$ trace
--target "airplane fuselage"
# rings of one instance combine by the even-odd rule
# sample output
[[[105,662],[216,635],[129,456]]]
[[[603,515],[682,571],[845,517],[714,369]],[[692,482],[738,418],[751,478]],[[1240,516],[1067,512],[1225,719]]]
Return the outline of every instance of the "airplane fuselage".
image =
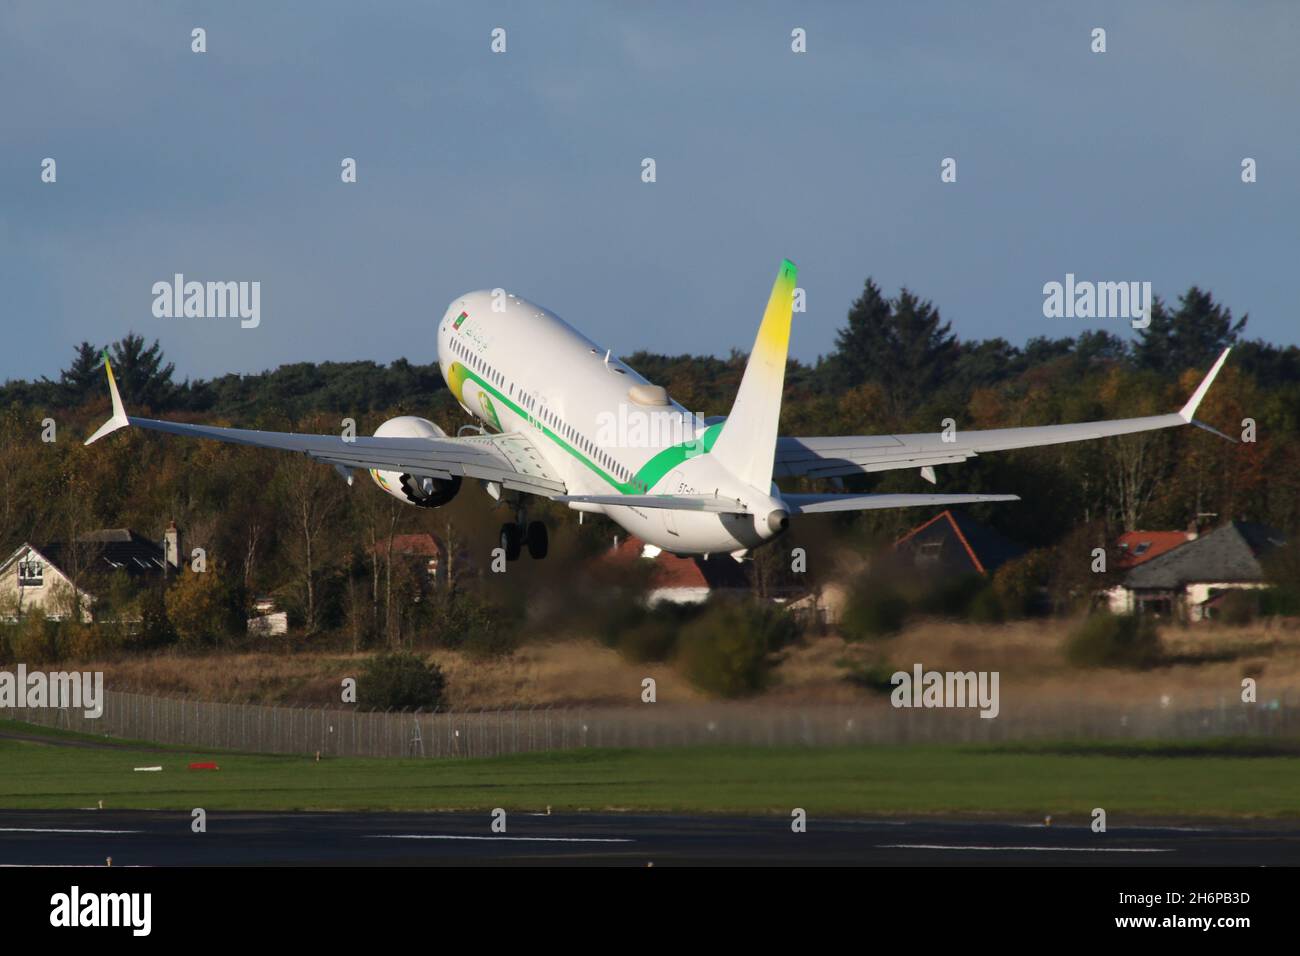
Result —
[[[735,552],[752,548],[780,532],[768,526],[765,517],[782,506],[768,491],[750,488],[713,461],[708,453],[723,424],[706,424],[637,373],[547,309],[504,292],[478,291],[453,300],[438,326],[437,347],[442,375],[464,411],[493,431],[526,433],[574,495],[704,494],[738,499],[746,504],[747,514],[722,514],[582,503],[571,504],[577,510],[602,513],[647,542],[677,554]]]

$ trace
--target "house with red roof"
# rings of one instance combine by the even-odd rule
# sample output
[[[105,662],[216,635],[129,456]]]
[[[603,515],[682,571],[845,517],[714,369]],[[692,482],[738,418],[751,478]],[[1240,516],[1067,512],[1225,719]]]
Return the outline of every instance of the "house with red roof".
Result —
[[[431,582],[437,580],[440,567],[445,563],[445,546],[430,533],[395,534],[391,540],[392,554],[394,558],[413,559],[424,567]],[[381,540],[376,547],[376,554],[386,554],[389,544],[388,540]]]
[[[1127,572],[1157,557],[1195,540],[1199,535],[1194,526],[1186,531],[1131,531],[1121,534],[1116,541],[1112,552],[1114,569],[1121,572]],[[1120,583],[1101,592],[1111,613],[1120,614],[1131,613],[1137,609],[1133,591]]]
[[[1114,566],[1119,570],[1128,570],[1197,538],[1198,534],[1194,529],[1187,531],[1133,531],[1122,534],[1115,543],[1115,549],[1118,555]]]
[[[727,556],[695,556],[681,557],[668,553],[633,536],[615,537],[612,548],[601,557],[602,561],[615,566],[641,565],[649,570],[646,603],[650,606],[663,602],[682,604],[700,603],[719,593],[750,593],[751,585],[746,567]]]
[[[1133,532],[1137,539],[1126,535],[1134,561],[1122,567],[1126,570],[1121,584],[1106,593],[1112,610],[1117,613],[1137,612],[1191,621],[1212,620],[1226,595],[1235,591],[1257,591],[1269,586],[1264,562],[1274,550],[1287,545],[1284,535],[1275,529],[1244,521],[1230,521],[1204,534],[1177,532],[1184,539],[1158,551],[1158,545],[1173,541],[1172,537],[1158,538],[1147,532]],[[1136,553],[1148,541],[1150,546]]]

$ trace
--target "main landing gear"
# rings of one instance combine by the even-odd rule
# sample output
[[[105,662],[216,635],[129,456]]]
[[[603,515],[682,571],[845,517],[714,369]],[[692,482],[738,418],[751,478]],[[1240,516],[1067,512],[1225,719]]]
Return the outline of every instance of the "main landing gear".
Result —
[[[528,522],[526,526],[521,516],[520,521],[502,524],[500,532],[500,544],[508,561],[516,561],[521,555],[522,549],[526,546],[530,557],[534,559],[544,559],[548,552],[548,535],[546,525],[539,521]]]

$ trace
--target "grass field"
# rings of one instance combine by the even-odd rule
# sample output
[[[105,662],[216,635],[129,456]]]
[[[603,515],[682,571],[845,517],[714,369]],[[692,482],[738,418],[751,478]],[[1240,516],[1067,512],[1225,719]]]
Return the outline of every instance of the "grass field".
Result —
[[[1081,818],[1100,806],[1112,817],[1178,818],[1300,818],[1300,742],[1223,741],[1183,745],[1081,745],[1002,747],[947,746],[822,749],[705,748],[672,750],[589,750],[470,760],[309,759],[292,757],[202,753],[147,747],[69,746],[98,740],[37,730],[29,725],[0,722],[0,733],[40,734],[48,743],[0,738],[0,808],[127,808],[235,810],[411,810],[503,808],[529,810],[613,809],[700,812],[788,813],[795,806],[820,815],[996,814],[1006,816]],[[190,761],[216,759],[219,771],[188,771]],[[163,765],[162,773],[135,773],[133,767]]]

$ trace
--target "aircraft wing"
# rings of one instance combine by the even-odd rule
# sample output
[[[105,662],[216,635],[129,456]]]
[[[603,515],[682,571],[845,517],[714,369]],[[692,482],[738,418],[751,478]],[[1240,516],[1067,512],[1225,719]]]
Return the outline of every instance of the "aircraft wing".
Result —
[[[519,433],[435,438],[401,437],[357,437],[346,440],[338,435],[288,433],[238,429],[141,418],[126,415],[106,357],[106,361],[114,415],[86,441],[87,445],[118,429],[130,426],[171,434],[301,453],[315,460],[347,469],[374,469],[446,480],[456,475],[496,482],[505,488],[549,497],[565,494],[566,486],[548,465],[529,438]]]
[[[1195,418],[1195,412],[1231,350],[1225,349],[1182,410],[1162,415],[1094,422],[984,430],[957,430],[947,442],[941,433],[832,437],[781,437],[777,444],[774,477],[832,477],[905,468],[924,468],[960,462],[982,453],[1079,441],[1192,424],[1228,438]]]

